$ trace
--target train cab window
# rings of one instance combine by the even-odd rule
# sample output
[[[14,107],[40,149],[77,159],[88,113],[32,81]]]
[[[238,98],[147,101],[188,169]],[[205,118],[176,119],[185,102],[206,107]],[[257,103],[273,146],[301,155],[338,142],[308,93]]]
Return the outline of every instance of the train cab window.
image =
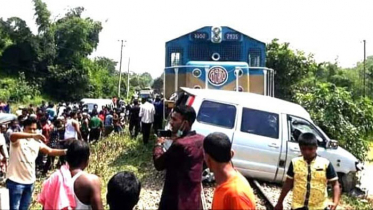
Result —
[[[180,65],[180,53],[178,52],[173,52],[175,53],[171,53],[171,66],[175,66]]]
[[[235,123],[236,113],[236,107],[232,105],[221,103],[209,101],[204,101],[201,106],[198,113],[197,117],[197,121],[200,122],[230,129],[234,127]]]
[[[252,67],[259,67],[260,65],[260,56],[258,55],[250,55],[249,53],[249,59],[248,57],[249,62],[249,66]]]
[[[244,132],[248,133],[262,136],[272,138],[278,139],[279,137],[279,115],[274,113],[245,108],[243,108],[242,120],[241,131]]]
[[[249,66],[254,67],[259,67],[260,65],[260,60],[261,50],[258,48],[250,48],[248,54],[248,62]]]

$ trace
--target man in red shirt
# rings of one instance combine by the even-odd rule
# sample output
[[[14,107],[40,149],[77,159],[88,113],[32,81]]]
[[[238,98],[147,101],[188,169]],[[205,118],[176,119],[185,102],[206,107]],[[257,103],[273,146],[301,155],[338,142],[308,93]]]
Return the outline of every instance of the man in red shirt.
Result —
[[[173,142],[169,149],[165,152],[163,146],[164,138],[159,138],[156,145],[155,145],[153,157],[155,168],[158,170],[166,170],[166,174],[164,186],[159,207],[160,210],[169,209],[175,210],[180,209],[201,209],[201,187],[203,163],[203,142],[204,136],[198,134],[194,131],[191,131],[192,125],[196,118],[196,114],[193,108],[191,107],[180,106],[175,108],[171,116],[170,124],[172,128],[172,137]]]
[[[231,149],[231,143],[227,135],[223,133],[216,132],[209,135],[204,139],[203,147],[205,152],[205,161],[207,165],[214,174],[218,186],[215,190],[212,205],[212,209],[255,209],[256,207],[253,191],[248,182],[239,172],[235,170],[231,163],[231,159],[235,153]]]
[[[52,123],[50,126],[48,123],[48,121],[46,117],[42,117],[40,120],[40,121],[42,128],[42,135],[46,137],[46,141],[48,141],[45,143],[48,143],[50,139],[50,133],[53,128],[53,127]]]

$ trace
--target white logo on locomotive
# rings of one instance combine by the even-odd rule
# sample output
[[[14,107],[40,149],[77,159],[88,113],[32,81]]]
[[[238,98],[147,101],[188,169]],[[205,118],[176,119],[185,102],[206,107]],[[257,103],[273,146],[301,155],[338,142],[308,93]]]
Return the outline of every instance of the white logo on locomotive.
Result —
[[[212,85],[219,86],[223,85],[228,79],[228,73],[226,69],[222,67],[213,67],[209,70],[208,77],[209,81]]]

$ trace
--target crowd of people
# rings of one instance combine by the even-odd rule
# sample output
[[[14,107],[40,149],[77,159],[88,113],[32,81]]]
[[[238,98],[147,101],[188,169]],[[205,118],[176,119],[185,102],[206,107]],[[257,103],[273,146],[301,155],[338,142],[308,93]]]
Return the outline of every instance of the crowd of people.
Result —
[[[6,173],[6,185],[9,191],[10,209],[28,209],[30,204],[38,167],[45,173],[51,168],[54,161],[53,156],[60,156],[57,170],[45,181],[37,201],[42,204],[44,209],[103,209],[100,178],[84,171],[88,165],[90,153],[89,143],[100,139],[101,135],[106,136],[113,132],[121,133],[127,120],[129,123],[129,129],[132,137],[136,137],[141,129],[144,144],[148,144],[152,126],[155,132],[162,127],[162,100],[157,96],[154,102],[150,99],[143,99],[141,106],[137,99],[123,109],[116,107],[103,107],[102,112],[98,112],[96,106],[90,114],[78,105],[71,106],[60,104],[58,113],[51,103],[47,108],[44,104],[36,110],[35,114],[23,109],[17,120],[11,122],[8,129],[2,129],[5,134],[6,143],[2,145],[1,154],[5,157],[8,167]],[[214,193],[212,209],[256,209],[256,202],[254,193],[248,182],[234,167],[231,161],[234,155],[231,141],[225,133],[216,132],[206,136],[200,135],[191,129],[196,118],[196,112],[192,107],[180,105],[171,111],[169,124],[171,137],[164,137],[158,135],[153,152],[153,162],[156,170],[166,170],[165,181],[158,209],[202,209],[202,172],[205,166],[213,172],[217,186]],[[309,209],[336,209],[339,201],[340,192],[337,175],[329,161],[316,155],[317,139],[312,133],[303,133],[298,140],[302,156],[292,160],[287,172],[287,178],[275,209],[283,209],[282,203],[289,190],[293,189],[293,198],[292,209],[302,210]],[[110,179],[107,185],[107,203],[111,209],[133,209],[139,199],[141,188],[141,183],[132,172],[119,172]],[[333,203],[327,203],[327,183],[333,184]],[[43,159],[44,154],[48,155],[46,163],[39,166],[39,162]],[[172,141],[171,147],[165,149],[165,140]],[[6,144],[10,149],[9,160],[6,151]],[[121,120],[122,112],[127,119]]]

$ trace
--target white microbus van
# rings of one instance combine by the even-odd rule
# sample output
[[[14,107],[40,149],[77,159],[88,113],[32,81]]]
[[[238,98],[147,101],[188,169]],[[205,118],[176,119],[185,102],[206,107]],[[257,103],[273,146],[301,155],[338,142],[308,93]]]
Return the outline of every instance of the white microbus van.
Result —
[[[292,158],[301,155],[297,140],[300,135],[304,132],[311,132],[315,134],[319,142],[319,146],[317,152],[320,156],[328,159],[333,165],[340,178],[344,191],[349,191],[358,184],[357,172],[363,170],[363,166],[361,162],[349,152],[339,146],[337,141],[331,139],[312,121],[308,112],[300,105],[275,98],[251,93],[219,90],[198,89],[182,88],[183,93],[179,95],[176,105],[184,104],[192,106],[197,113],[197,117],[192,129],[205,136],[213,132],[222,132],[228,135],[232,142],[232,146],[235,151],[235,155],[233,161],[234,167],[247,177],[274,182],[283,182],[286,178],[286,170],[289,165]]]
[[[99,113],[102,109],[102,106],[108,106],[112,107],[114,106],[112,100],[110,99],[99,99],[85,98],[80,101],[84,104],[82,105],[87,108],[89,113],[91,113],[94,108],[95,105],[97,105],[97,110]]]

